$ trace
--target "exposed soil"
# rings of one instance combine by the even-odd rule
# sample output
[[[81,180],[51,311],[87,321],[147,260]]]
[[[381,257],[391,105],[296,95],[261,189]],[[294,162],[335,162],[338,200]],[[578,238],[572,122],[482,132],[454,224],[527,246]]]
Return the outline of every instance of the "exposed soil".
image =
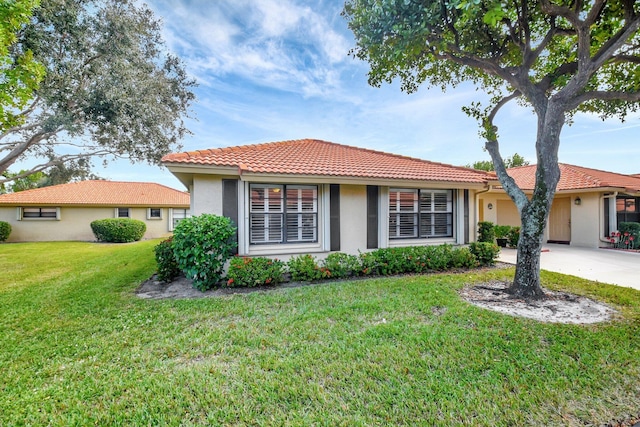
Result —
[[[604,322],[612,319],[617,312],[606,304],[585,297],[563,292],[544,290],[545,298],[538,300],[530,301],[514,297],[506,291],[511,283],[505,282],[492,282],[464,288],[460,293],[461,297],[474,305],[509,315],[529,318],[544,322],[554,323],[585,324]]]
[[[460,291],[461,297],[472,304],[509,315],[530,318],[544,322],[556,323],[589,324],[607,321],[613,318],[616,313],[614,309],[605,304],[584,297],[563,292],[556,292],[545,290],[545,299],[531,301],[515,298],[506,292],[509,283],[503,282],[492,282],[466,287]],[[161,282],[155,275],[141,284],[136,293],[138,297],[146,299],[185,299],[215,297],[237,294],[244,294],[310,285],[309,283],[291,282],[281,284],[274,286],[266,286],[254,288],[227,288],[221,287],[202,292],[193,287],[192,281],[182,276],[169,283]],[[507,268],[509,264],[498,263],[494,268]]]

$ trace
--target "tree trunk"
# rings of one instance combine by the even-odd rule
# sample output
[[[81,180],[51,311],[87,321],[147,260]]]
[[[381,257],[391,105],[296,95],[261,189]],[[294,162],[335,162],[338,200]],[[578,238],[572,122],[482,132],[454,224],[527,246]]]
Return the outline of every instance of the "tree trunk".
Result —
[[[508,291],[514,296],[527,299],[538,299],[544,297],[540,282],[540,256],[544,237],[544,233],[558,182],[560,178],[560,172],[557,156],[561,130],[564,124],[564,110],[561,106],[550,103],[539,118],[536,146],[537,161],[535,185],[532,196],[528,200],[516,197],[512,197],[519,209],[521,218],[521,229],[517,252],[516,274]]]

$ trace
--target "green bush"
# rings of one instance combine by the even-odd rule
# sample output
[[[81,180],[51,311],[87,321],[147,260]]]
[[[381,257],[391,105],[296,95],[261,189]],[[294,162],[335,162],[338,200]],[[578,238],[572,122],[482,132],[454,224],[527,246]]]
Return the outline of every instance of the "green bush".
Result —
[[[521,228],[518,226],[513,226],[515,227],[511,227],[510,231],[507,237],[508,239],[508,245],[513,248],[517,247],[519,241]]]
[[[232,287],[253,287],[265,285],[274,285],[282,282],[283,278],[285,263],[279,260],[274,260],[262,257],[252,258],[233,257],[230,262],[227,274],[227,286]]]
[[[106,219],[92,221],[90,225],[95,236],[98,241],[114,243],[126,243],[140,240],[146,231],[146,226],[144,222],[139,220],[127,218],[110,218]]]
[[[179,267],[189,279],[193,280],[193,284],[196,289],[204,291],[216,285],[221,280],[225,263],[234,253],[236,246],[234,239],[235,235],[235,230],[229,218],[210,214],[201,215],[181,220],[177,225],[174,231],[173,244],[174,255]]]
[[[11,226],[8,222],[0,221],[0,242],[3,242],[7,240],[12,230]]]
[[[494,225],[492,222],[485,221],[478,222],[478,242],[486,242],[493,243],[495,238]]]
[[[474,256],[477,260],[481,266],[490,266],[495,265],[496,260],[499,253],[500,249],[495,243],[483,242],[472,242],[469,246],[470,251]]]
[[[343,278],[358,275],[361,269],[361,266],[358,257],[353,255],[338,252],[329,254],[325,259],[322,264],[328,275],[332,278]]]
[[[449,268],[474,268],[478,266],[479,262],[469,248],[463,247],[458,248],[454,248],[450,253]]]
[[[508,236],[511,230],[511,226],[507,225],[495,225],[493,228],[495,236],[497,239],[508,238]]]
[[[319,280],[331,277],[331,273],[325,268],[318,265],[316,258],[308,254],[304,254],[291,258],[287,264],[292,281],[312,281]]]
[[[165,282],[170,282],[180,274],[180,269],[175,259],[173,248],[173,238],[171,237],[159,243],[154,249],[156,262],[157,263],[158,279]]]
[[[618,230],[620,233],[618,244],[618,247],[629,249],[634,249],[640,247],[640,223],[632,222],[620,222],[618,225]]]

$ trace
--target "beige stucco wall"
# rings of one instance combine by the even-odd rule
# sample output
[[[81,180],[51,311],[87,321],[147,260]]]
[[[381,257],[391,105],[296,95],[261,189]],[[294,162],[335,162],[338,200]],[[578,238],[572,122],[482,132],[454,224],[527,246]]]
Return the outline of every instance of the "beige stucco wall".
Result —
[[[582,193],[571,197],[571,245],[575,246],[596,248],[601,246],[599,237],[603,229],[601,224],[602,218],[600,213],[603,208],[600,205],[600,193]],[[579,195],[581,202],[580,206],[575,205],[575,199]]]
[[[358,250],[365,251],[367,246],[367,225],[366,186],[362,185],[340,185],[340,239],[341,241],[340,252],[353,254],[357,254]]]
[[[193,181],[193,187],[191,191],[191,213],[195,216],[205,213],[218,215],[222,215],[222,177],[210,175],[195,175]]]
[[[95,220],[115,217],[114,207],[60,207],[60,220],[50,219],[26,219],[18,220],[17,207],[0,207],[0,221],[8,222],[13,229],[7,242],[44,241],[94,241],[95,237],[91,231],[90,223]],[[143,221],[148,228],[143,238],[148,239],[162,237],[170,235],[169,228],[169,208],[162,208],[162,219],[147,219],[147,207],[143,208],[130,208],[131,218]]]
[[[574,246],[595,248],[607,245],[599,240],[603,229],[602,208],[600,198],[600,193],[593,192],[569,195],[561,195],[561,197],[571,197],[571,237],[570,244]],[[495,224],[515,226],[520,224],[516,209],[511,200],[506,195],[486,193],[482,195],[482,202],[478,209],[483,209],[482,215],[485,221],[490,221]],[[545,230],[544,241],[548,240],[549,236],[548,226]],[[580,206],[575,205],[575,198],[580,196],[581,202]],[[493,205],[493,209],[488,209],[489,202]]]

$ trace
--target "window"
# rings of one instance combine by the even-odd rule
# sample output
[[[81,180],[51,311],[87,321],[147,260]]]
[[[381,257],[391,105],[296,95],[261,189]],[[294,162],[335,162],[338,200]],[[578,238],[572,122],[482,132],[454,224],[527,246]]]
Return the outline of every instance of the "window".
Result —
[[[162,209],[160,208],[148,208],[147,215],[147,219],[162,219]]]
[[[190,213],[189,209],[183,209],[173,208],[172,211],[172,226],[171,230],[175,229],[176,225],[182,220],[190,217]]]
[[[130,216],[129,208],[116,208],[115,210],[116,218],[129,218]]]
[[[640,222],[640,198],[636,197],[626,196],[617,196],[616,201],[617,223],[626,222]]]
[[[389,194],[389,235],[390,239],[416,238],[453,237],[453,190],[397,189],[391,188]]]
[[[250,244],[318,242],[318,191],[317,186],[261,184],[251,184],[250,189]]]
[[[23,207],[22,210],[22,219],[58,219],[58,208],[44,207]]]

